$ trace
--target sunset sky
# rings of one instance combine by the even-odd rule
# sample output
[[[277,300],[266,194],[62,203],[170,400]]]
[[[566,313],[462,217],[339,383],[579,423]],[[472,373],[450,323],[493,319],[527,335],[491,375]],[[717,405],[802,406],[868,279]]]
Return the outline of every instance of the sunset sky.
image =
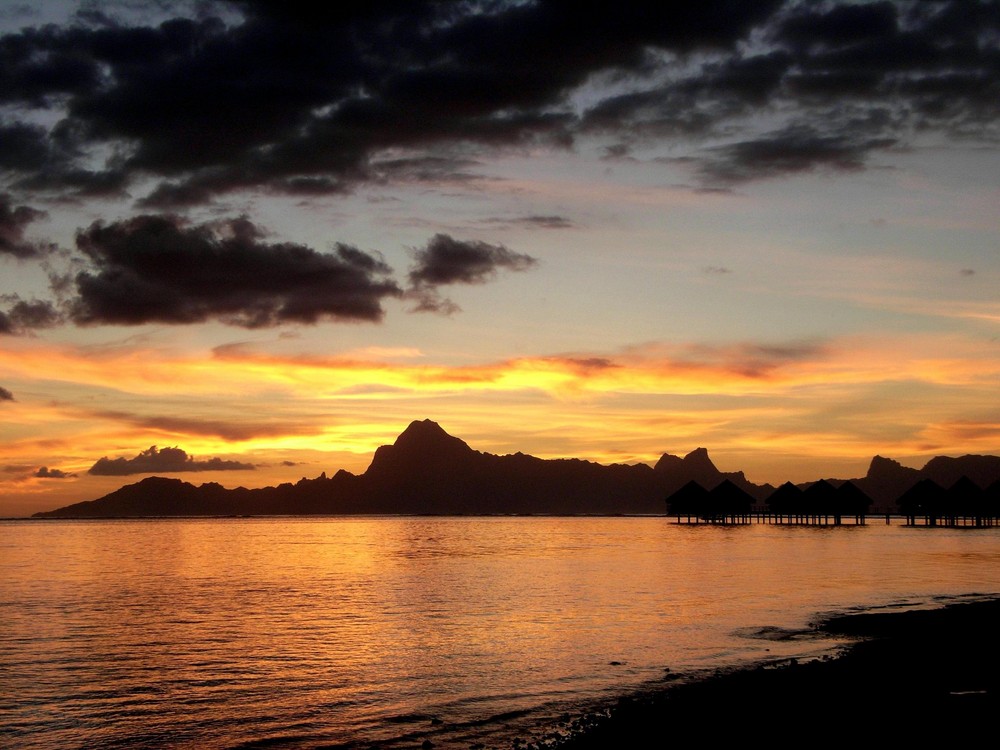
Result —
[[[660,2],[346,2],[304,12],[298,2],[0,2],[0,516],[24,515],[99,496],[151,474],[260,487],[344,468],[357,473],[412,420],[430,418],[480,451],[633,463],[707,447],[717,467],[759,482],[862,476],[875,453],[918,467],[932,456],[1000,452],[1000,2],[697,2],[682,11]]]

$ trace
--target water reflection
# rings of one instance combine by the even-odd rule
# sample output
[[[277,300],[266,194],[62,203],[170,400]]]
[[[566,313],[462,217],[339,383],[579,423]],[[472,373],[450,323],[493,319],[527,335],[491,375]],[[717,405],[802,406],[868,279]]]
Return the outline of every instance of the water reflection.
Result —
[[[88,744],[159,745],[167,735],[178,746],[222,747],[279,735],[295,746],[355,739],[378,740],[424,732],[432,717],[445,717],[448,723],[482,727],[498,714],[524,711],[661,677],[665,666],[677,671],[816,648],[816,643],[745,635],[804,627],[816,612],[953,594],[1000,591],[1000,530],[928,529],[878,526],[827,528],[760,526],[735,528],[677,525],[661,518],[339,518],[335,519],[216,519],[4,523],[0,541],[0,679],[0,724],[20,748]]]

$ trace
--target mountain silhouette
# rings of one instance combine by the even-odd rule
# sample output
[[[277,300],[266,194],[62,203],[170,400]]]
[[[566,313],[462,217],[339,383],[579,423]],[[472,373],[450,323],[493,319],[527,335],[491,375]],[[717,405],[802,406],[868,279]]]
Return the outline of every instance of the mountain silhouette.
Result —
[[[367,470],[359,476],[341,469],[332,478],[326,475],[271,487],[227,489],[214,482],[197,486],[174,478],[150,477],[95,499],[40,513],[35,517],[122,517],[224,515],[405,514],[661,514],[666,510],[665,499],[691,482],[710,492],[725,482],[749,495],[756,504],[764,504],[775,488],[749,482],[742,472],[720,472],[703,447],[680,457],[664,453],[654,465],[604,465],[579,459],[543,459],[521,453],[498,455],[477,451],[430,419],[412,422],[391,445],[378,447]],[[905,467],[893,460],[875,456],[865,477],[852,480],[828,480],[836,488],[848,481],[886,508],[922,479],[931,479],[946,489],[964,476],[983,489],[1000,479],[1000,457],[990,456],[937,457],[920,470]],[[800,490],[817,483],[804,483]]]
[[[860,489],[880,505],[892,505],[910,489],[924,480],[930,480],[944,489],[950,488],[964,477],[981,489],[985,489],[1000,480],[1000,457],[987,455],[966,455],[959,457],[940,456],[930,459],[920,470],[903,466],[899,462],[879,456],[873,458],[865,477],[851,480]]]
[[[985,455],[967,455],[959,458],[940,456],[932,459],[921,469],[921,475],[934,481],[944,487],[950,487],[964,477],[970,480],[980,487],[985,488],[1000,476],[1000,457]]]
[[[885,503],[894,501],[922,478],[920,471],[909,467],[905,467],[897,461],[877,455],[872,459],[865,477],[854,481],[859,487],[878,503]]]
[[[722,473],[714,466],[705,448],[700,448],[681,458],[664,453],[653,469],[647,465],[605,465],[578,459],[542,459],[524,454],[498,455],[476,451],[432,420],[413,421],[392,444],[378,447],[367,470],[361,476],[342,470],[333,475],[257,489],[226,489],[214,483],[197,486],[175,479],[151,477],[121,488],[101,498],[35,514],[39,517],[108,517],[210,515],[333,514],[658,514],[665,511],[664,497],[691,480],[711,489],[728,479],[759,500],[769,494],[770,487],[750,484],[741,473]]]

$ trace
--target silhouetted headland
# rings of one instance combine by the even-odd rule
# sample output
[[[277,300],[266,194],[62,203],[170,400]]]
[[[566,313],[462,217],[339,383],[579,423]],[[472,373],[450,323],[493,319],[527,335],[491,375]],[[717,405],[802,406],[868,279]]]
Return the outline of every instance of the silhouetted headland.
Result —
[[[197,486],[174,478],[150,477],[123,487],[103,497],[40,513],[34,517],[122,517],[267,515],[388,514],[482,515],[499,514],[663,514],[667,509],[666,500],[680,491],[698,494],[695,487],[723,503],[723,518],[766,506],[770,497],[790,495],[791,490],[752,483],[740,472],[720,472],[702,447],[682,457],[665,454],[654,465],[605,465],[578,459],[542,459],[521,453],[498,455],[477,451],[430,420],[412,422],[391,445],[378,447],[367,470],[360,476],[341,470],[329,478],[325,472],[316,478],[257,489],[228,489],[214,482]],[[925,479],[949,488],[963,478],[982,492],[976,502],[1000,508],[1000,458],[992,456],[967,456],[960,458],[934,458],[920,471],[876,455],[865,478],[850,480],[854,504],[872,502],[891,508],[903,494]],[[804,496],[846,495],[845,480],[831,479],[796,487]]]

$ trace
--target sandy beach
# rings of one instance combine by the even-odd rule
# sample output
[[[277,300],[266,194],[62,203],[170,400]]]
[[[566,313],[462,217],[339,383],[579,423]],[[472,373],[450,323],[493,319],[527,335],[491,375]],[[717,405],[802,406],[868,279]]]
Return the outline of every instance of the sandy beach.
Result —
[[[1000,711],[1000,598],[952,604],[938,609],[864,613],[833,617],[815,624],[816,630],[853,639],[837,656],[805,662],[783,662],[715,675],[705,680],[670,686],[619,701],[607,717],[600,717],[557,746],[566,749],[686,746],[690,742],[764,742],[769,747],[797,747],[806,744],[921,743],[944,742],[953,747],[983,746]]]

